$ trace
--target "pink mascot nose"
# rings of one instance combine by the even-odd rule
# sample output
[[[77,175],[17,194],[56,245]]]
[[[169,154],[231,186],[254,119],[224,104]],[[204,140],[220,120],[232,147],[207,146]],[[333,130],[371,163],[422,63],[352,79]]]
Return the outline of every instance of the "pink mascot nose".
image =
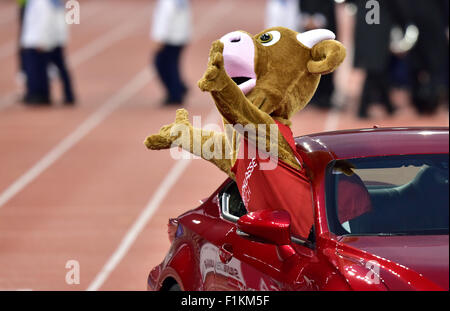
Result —
[[[254,67],[254,59],[255,49],[252,38],[246,33],[239,31],[234,31],[223,36],[220,40],[224,45],[223,55],[224,59],[224,66],[227,73],[231,78],[240,77],[246,77],[252,79],[256,78]]]
[[[229,41],[231,43],[236,43],[240,42],[241,38],[241,32],[237,31],[230,33],[229,34],[224,36],[224,41]]]

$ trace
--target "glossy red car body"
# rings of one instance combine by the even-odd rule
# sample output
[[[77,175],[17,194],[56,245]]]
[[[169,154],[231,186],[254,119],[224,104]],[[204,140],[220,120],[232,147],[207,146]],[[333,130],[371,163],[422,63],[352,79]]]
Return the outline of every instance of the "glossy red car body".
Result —
[[[244,215],[237,224],[222,217],[218,195],[229,179],[199,207],[178,217],[178,227],[176,236],[164,261],[150,272],[148,279],[148,290],[167,290],[176,283],[183,290],[449,290],[449,235],[425,236],[335,236],[328,228],[325,204],[325,174],[327,166],[332,160],[389,155],[424,154],[448,154],[449,148],[448,128],[380,128],[343,131],[307,135],[296,139],[297,147],[310,172],[314,204],[315,225],[315,241],[313,245],[294,243],[283,245],[255,240],[241,235],[237,226],[245,226]],[[372,261],[378,264],[381,281],[374,283],[371,267]],[[282,226],[287,220],[280,214],[278,220]],[[278,240],[285,239],[282,235]]]

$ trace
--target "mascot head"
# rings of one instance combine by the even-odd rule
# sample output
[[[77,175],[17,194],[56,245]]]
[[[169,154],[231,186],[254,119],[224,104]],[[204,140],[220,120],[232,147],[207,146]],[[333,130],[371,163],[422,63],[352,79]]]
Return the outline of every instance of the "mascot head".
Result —
[[[321,75],[334,71],[344,60],[346,52],[342,44],[335,40],[335,35],[329,30],[320,29],[299,33],[283,27],[273,27],[253,36],[244,31],[235,31],[227,34],[219,40],[223,45],[223,52],[224,66],[227,73],[252,103],[257,104],[259,109],[282,122],[287,123],[293,114],[305,107],[314,94],[320,80]]]

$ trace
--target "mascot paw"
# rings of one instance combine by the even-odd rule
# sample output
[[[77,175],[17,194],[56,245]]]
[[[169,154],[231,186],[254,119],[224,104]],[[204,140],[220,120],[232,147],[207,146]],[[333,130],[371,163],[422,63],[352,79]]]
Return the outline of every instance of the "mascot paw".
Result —
[[[231,80],[226,73],[224,68],[223,49],[223,43],[219,41],[215,41],[212,46],[210,52],[209,58],[208,67],[201,80],[199,80],[198,85],[201,90],[210,92],[215,91],[222,91],[225,87]]]
[[[177,109],[176,113],[175,124],[179,124],[190,125],[189,119],[189,115],[187,110],[183,108],[184,109]]]
[[[171,147],[172,141],[172,140],[166,137],[159,134],[154,134],[156,135],[151,135],[147,137],[144,143],[148,149],[154,150],[167,149]]]
[[[147,137],[144,143],[146,147],[152,150],[156,150],[165,149],[171,148],[174,141],[183,133],[190,130],[191,125],[188,119],[188,112],[184,109],[177,109],[176,115],[175,122],[171,124],[163,126],[160,130],[158,134],[151,135]]]

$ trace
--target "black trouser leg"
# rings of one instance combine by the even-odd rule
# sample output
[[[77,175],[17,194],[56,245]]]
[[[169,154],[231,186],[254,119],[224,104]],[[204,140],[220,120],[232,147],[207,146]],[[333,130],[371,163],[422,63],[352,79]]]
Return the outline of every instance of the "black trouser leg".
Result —
[[[159,77],[165,88],[167,93],[169,93],[168,84],[169,86],[169,77],[170,75],[167,69],[168,65],[166,64],[169,62],[166,51],[166,47],[164,45],[156,54],[154,60],[154,64],[157,71]]]
[[[72,87],[71,78],[66,66],[64,56],[64,51],[62,47],[56,47],[50,54],[50,62],[54,64],[57,67],[61,81],[62,81],[65,100],[65,103],[73,103],[75,99]]]
[[[366,78],[364,82],[363,89],[361,96],[358,114],[359,117],[363,118],[367,118],[368,116],[368,110],[370,103],[371,99],[370,97],[372,86],[371,76],[367,72],[366,77]]]
[[[367,72],[362,94],[360,104],[358,115],[363,118],[366,118],[368,115],[368,109],[371,103],[375,101],[379,101],[387,110],[389,114],[392,114],[395,110],[390,99],[389,94],[389,78],[388,74],[384,73]]]
[[[25,6],[19,8],[19,25],[18,40],[19,44],[18,51],[18,60],[19,64],[18,65],[19,69],[21,72],[25,72],[24,63],[24,49],[20,46],[22,31],[23,20],[24,16]]]
[[[390,98],[389,91],[390,93],[389,78],[389,74],[385,72],[382,73],[376,76],[377,89],[380,95],[380,100],[383,105],[386,109],[389,114],[392,114],[395,110]]]
[[[26,84],[26,88],[25,103],[50,103],[50,93],[48,77],[47,75],[48,53],[42,52],[35,49],[24,49],[24,66],[26,71],[27,79]]]
[[[312,104],[320,108],[331,108],[331,98],[334,91],[334,89],[333,74],[329,74],[327,75],[323,75],[321,78],[320,82],[316,91],[311,101]]]
[[[181,103],[183,99],[184,93],[186,92],[186,88],[184,84],[181,80],[179,65],[180,57],[183,46],[176,46],[166,45],[159,51],[158,51],[155,57],[155,64],[158,74],[168,93],[166,102],[172,102]]]

